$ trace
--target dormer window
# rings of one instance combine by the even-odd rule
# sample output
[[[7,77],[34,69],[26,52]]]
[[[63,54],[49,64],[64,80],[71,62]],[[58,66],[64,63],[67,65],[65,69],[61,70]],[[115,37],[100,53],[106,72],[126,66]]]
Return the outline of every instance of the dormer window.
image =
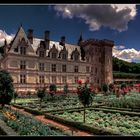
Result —
[[[39,53],[39,57],[45,57],[45,52],[42,50],[40,50]]]
[[[52,58],[55,59],[57,58],[57,53],[53,52],[52,53]]]
[[[62,59],[65,60],[67,59],[67,55],[64,53],[62,53]]]
[[[77,54],[74,55],[74,60],[77,61],[79,60],[79,55]]]
[[[23,46],[21,46],[20,49],[20,54],[22,55],[26,55],[26,48]]]

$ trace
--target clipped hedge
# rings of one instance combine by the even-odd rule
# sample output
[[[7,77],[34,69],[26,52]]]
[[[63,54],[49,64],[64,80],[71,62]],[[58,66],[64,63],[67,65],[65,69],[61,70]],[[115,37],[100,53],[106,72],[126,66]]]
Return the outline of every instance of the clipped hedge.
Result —
[[[126,135],[124,134],[118,133],[114,131],[107,131],[106,129],[102,129],[97,127],[91,127],[80,122],[78,122],[67,120],[64,119],[54,115],[47,113],[49,114],[45,114],[46,119],[47,118],[61,123],[64,124],[77,128],[77,129],[85,131],[90,133],[94,135],[117,135],[121,136],[122,135]]]
[[[14,136],[18,136],[20,135],[13,130],[13,129],[6,125],[6,123],[4,121],[0,120],[0,135],[2,132],[2,135]]]
[[[93,110],[106,112],[109,113],[109,112],[112,113],[119,113],[123,115],[135,116],[139,116],[140,118],[140,113],[138,112],[122,111],[120,110],[114,110],[101,108],[89,108],[89,110]]]
[[[34,115],[42,115],[44,114],[40,111],[32,109],[25,107],[24,106],[24,110]]]
[[[112,109],[123,111],[127,111],[140,112],[140,109],[127,108],[122,108],[114,107],[102,106],[99,108]]]

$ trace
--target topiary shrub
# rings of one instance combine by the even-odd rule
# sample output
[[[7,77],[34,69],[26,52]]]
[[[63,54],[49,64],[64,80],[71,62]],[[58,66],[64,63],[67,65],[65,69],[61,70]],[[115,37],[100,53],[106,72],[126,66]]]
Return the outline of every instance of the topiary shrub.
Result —
[[[54,97],[54,95],[55,95],[57,90],[57,86],[55,84],[51,84],[49,87],[49,92],[52,97]]]
[[[82,87],[82,81],[80,80],[79,79],[78,84],[79,84],[77,88],[77,92],[79,100],[83,105],[84,107],[83,121],[85,124],[85,107],[91,105],[93,100],[92,92],[90,87],[87,86],[87,83],[85,83]]]
[[[102,90],[104,93],[104,95],[107,95],[108,87],[108,85],[107,84],[103,84],[102,86]]]
[[[46,88],[41,88],[43,89],[37,89],[37,95],[39,99],[40,97],[40,110],[42,108],[42,104],[41,106],[42,101],[46,94]]]

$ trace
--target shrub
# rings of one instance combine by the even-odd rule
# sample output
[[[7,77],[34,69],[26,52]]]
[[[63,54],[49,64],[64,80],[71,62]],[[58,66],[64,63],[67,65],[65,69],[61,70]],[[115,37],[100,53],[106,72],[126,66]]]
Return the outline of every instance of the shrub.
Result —
[[[84,107],[84,113],[83,120],[85,124],[85,107],[90,105],[91,103],[92,105],[93,98],[91,90],[87,85],[87,83],[84,84],[84,86],[82,86],[82,82],[80,79],[78,82],[79,86],[77,88],[77,92],[79,100],[83,105]]]
[[[2,105],[2,109],[3,108],[5,104],[9,104],[11,101],[12,100],[14,91],[13,80],[10,74],[8,74],[10,73],[4,70],[1,70],[0,73],[0,104]]]
[[[102,86],[102,90],[103,92],[104,90],[105,96],[108,90],[108,85],[107,84],[103,84]]]
[[[49,88],[49,92],[52,97],[54,96],[55,93],[56,95],[57,87],[55,84],[51,84]]]
[[[40,107],[41,109],[41,104],[43,99],[45,96],[46,92],[46,88],[41,88],[43,89],[38,89],[37,91],[37,95],[39,99],[40,97]]]

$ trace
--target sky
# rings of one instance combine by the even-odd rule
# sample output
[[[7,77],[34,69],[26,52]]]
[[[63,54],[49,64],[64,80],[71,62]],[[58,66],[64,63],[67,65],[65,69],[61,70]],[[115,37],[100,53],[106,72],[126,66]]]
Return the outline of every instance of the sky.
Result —
[[[4,44],[3,43],[5,37],[9,42],[16,33],[21,24],[26,33],[28,29],[33,29],[34,31],[33,33],[35,38],[44,38],[44,31],[49,30],[50,32],[50,39],[53,41],[60,41],[61,36],[66,36],[66,42],[70,44],[77,44],[80,35],[82,34],[84,40],[89,39],[106,39],[113,40],[115,45],[113,49],[113,55],[121,59],[131,62],[136,62],[140,63],[140,5],[132,4],[101,4],[99,5],[95,4],[91,5],[86,4],[80,5],[81,4],[55,5],[26,5],[0,5],[0,45]]]

